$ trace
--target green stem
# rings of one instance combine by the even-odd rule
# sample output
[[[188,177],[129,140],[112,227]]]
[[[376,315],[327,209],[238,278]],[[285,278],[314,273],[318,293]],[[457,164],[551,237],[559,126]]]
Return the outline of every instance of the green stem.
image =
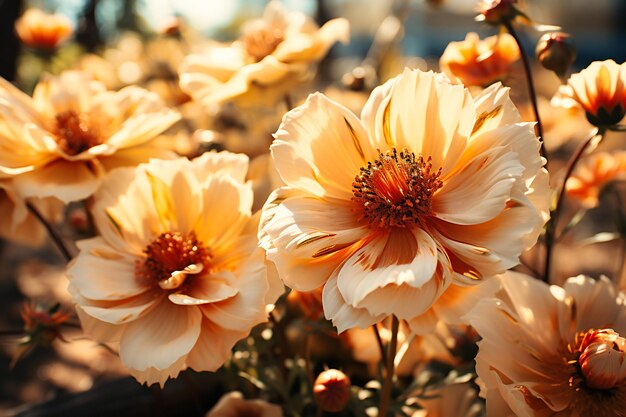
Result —
[[[565,175],[558,191],[556,203],[550,210],[550,218],[546,230],[545,239],[546,257],[543,276],[545,282],[549,282],[555,238],[558,221],[562,208],[565,195],[565,190],[567,182],[571,175],[577,163],[591,144],[597,145],[602,138],[604,130],[596,129],[592,135],[586,141],[581,144],[577,150],[569,160],[565,170]]]
[[[514,39],[517,44],[520,51],[521,59],[523,63],[525,75],[528,87],[530,99],[537,124],[536,126],[538,135],[540,139],[540,145],[541,143],[540,152],[541,156],[547,159],[547,155],[544,144],[544,137],[543,126],[540,118],[537,100],[537,95],[535,89],[529,60],[522,43],[511,22],[506,22],[504,26]]]
[[[378,417],[387,417],[387,415],[390,403],[393,384],[393,380],[395,368],[395,357],[397,346],[399,323],[398,317],[392,316],[392,330],[391,340],[387,350],[386,363],[386,370],[385,379],[383,383],[379,408]]]

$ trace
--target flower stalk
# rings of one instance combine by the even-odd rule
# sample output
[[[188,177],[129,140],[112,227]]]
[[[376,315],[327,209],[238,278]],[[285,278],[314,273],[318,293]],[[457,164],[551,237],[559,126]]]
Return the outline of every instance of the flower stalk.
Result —
[[[26,206],[28,209],[42,225],[43,225],[51,239],[57,247],[67,262],[69,262],[73,257],[71,252],[65,243],[60,233],[42,214],[30,201],[26,201]]]
[[[399,324],[398,318],[394,315],[392,318],[391,340],[387,350],[386,363],[386,371],[385,378],[383,383],[381,396],[378,415],[380,417],[386,417],[388,412],[393,384],[393,379],[395,371],[395,358],[397,347]]]
[[[546,257],[545,261],[543,277],[545,282],[549,283],[553,252],[555,241],[555,235],[559,217],[561,212],[565,195],[565,189],[567,182],[574,170],[578,162],[585,152],[599,144],[604,134],[604,129],[594,129],[592,135],[584,142],[583,142],[569,160],[565,171],[565,175],[556,196],[556,203],[551,207],[550,214],[550,219],[547,224],[545,236]]]
[[[537,100],[537,96],[534,85],[529,59],[518,35],[511,22],[507,21],[503,25],[509,33],[514,39],[517,44],[520,51],[521,59],[523,63],[526,80],[527,82],[530,99],[537,124],[536,127],[537,133],[540,139],[540,145],[541,143],[540,152],[541,156],[547,159],[547,156],[544,144],[543,126],[540,118]]]

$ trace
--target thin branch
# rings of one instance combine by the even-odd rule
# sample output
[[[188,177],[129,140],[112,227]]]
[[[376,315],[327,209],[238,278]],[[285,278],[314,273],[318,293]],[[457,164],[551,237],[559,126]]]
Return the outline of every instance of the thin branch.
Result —
[[[540,118],[537,100],[537,96],[534,85],[529,59],[525,52],[525,50],[520,39],[511,22],[504,23],[504,25],[516,42],[520,51],[521,58],[524,66],[525,74],[529,92],[529,94],[535,117],[537,123],[536,127],[538,136],[540,137],[540,145],[541,143],[540,152],[541,156],[547,159],[547,155],[544,143],[545,138],[544,137],[543,126]]]
[[[49,236],[54,243],[62,254],[68,263],[73,257],[70,250],[69,250],[64,241],[63,238],[59,232],[41,213],[30,201],[26,201],[26,206],[29,210],[45,228]]]
[[[391,397],[395,367],[395,358],[397,346],[399,323],[398,317],[392,316],[392,330],[391,341],[388,348],[386,360],[386,373],[382,388],[378,417],[387,417],[387,413],[389,408]]]

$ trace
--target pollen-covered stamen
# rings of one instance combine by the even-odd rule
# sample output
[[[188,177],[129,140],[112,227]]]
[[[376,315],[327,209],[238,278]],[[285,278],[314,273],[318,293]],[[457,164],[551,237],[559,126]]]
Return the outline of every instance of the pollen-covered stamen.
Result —
[[[379,152],[376,160],[361,168],[353,183],[353,200],[357,203],[363,219],[369,222],[370,226],[375,228],[396,227],[405,227],[420,222],[420,217],[431,214],[431,200],[433,195],[443,184],[439,178],[441,174],[441,168],[433,172],[432,157],[425,160],[422,155],[418,156],[406,149],[399,152],[395,148],[384,153]]]
[[[55,130],[57,142],[64,152],[70,155],[76,155],[102,143],[102,136],[100,130],[89,119],[88,115],[70,110],[56,115],[56,126]]]
[[[184,284],[187,277],[208,270],[211,257],[209,250],[199,241],[193,232],[185,235],[178,232],[162,233],[143,250],[147,258],[136,261],[135,269],[136,277],[143,282],[156,284],[164,290],[175,290]]]

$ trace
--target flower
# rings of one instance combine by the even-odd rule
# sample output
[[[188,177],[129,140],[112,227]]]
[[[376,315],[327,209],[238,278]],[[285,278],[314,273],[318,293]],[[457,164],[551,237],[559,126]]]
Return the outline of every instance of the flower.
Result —
[[[73,29],[70,20],[65,16],[58,14],[48,14],[39,9],[31,8],[26,11],[15,23],[15,30],[21,42],[27,46],[48,51],[53,50],[72,35]]]
[[[331,319],[340,332],[353,327],[366,327],[392,314],[401,319],[410,320],[426,312],[451,284],[472,285],[517,264],[520,253],[534,243],[545,220],[549,197],[549,188],[532,123],[522,123],[506,89],[497,83],[474,99],[463,86],[451,84],[439,74],[408,70],[374,90],[359,118],[343,107],[320,94],[312,94],[304,104],[286,114],[270,148],[276,167],[287,186],[274,191],[264,206],[259,238],[286,285],[299,291],[310,291],[323,286],[323,304],[326,317]]]
[[[323,411],[334,412],[342,411],[348,403],[351,397],[351,382],[347,375],[336,369],[328,369],[318,375],[314,382],[313,392],[316,402]]]
[[[162,384],[188,366],[196,370],[216,370],[228,359],[233,345],[248,334],[253,326],[266,320],[266,305],[275,301],[279,287],[269,285],[263,250],[258,248],[255,236],[258,218],[251,216],[252,191],[250,182],[244,182],[248,161],[244,155],[212,152],[190,161],[184,158],[167,161],[153,160],[136,168],[119,168],[110,174],[94,197],[93,218],[101,236],[77,242],[80,252],[69,268],[70,287],[84,331],[100,342],[118,341],[121,361],[140,382]]]
[[[483,299],[469,314],[468,318],[482,338],[477,357],[477,372],[482,382],[481,395],[487,399],[487,416],[499,416],[619,416],[626,400],[626,342],[622,335],[626,335],[626,309],[624,298],[605,276],[597,280],[582,276],[568,279],[563,287],[551,286],[533,278],[518,273],[507,273],[502,277],[503,293],[500,298]]]
[[[576,49],[575,44],[572,38],[568,33],[560,32],[551,32],[543,35],[537,43],[536,50],[536,55],[538,60],[544,68],[553,71],[565,82],[565,77],[569,70],[570,66],[574,63],[576,56]]]
[[[440,59],[441,70],[453,80],[457,79],[462,83],[469,86],[486,86],[506,76],[512,64],[518,60],[520,56],[519,48],[511,35],[504,33],[481,40],[476,33],[469,32],[464,41],[449,43]]]
[[[626,63],[618,64],[612,60],[601,61],[595,61],[582,71],[571,76],[566,85],[561,86],[553,99],[554,105],[561,105],[567,107],[577,105],[583,108],[590,123],[599,127],[615,125],[621,121],[626,114]]]
[[[276,405],[268,403],[262,400],[246,400],[240,392],[230,392],[222,397],[214,407],[214,408],[207,413],[205,417],[248,417],[252,416],[259,417],[283,417],[282,409]]]
[[[102,84],[92,80],[83,72],[68,71],[57,77],[45,76],[36,87],[32,99],[0,77],[0,134],[2,141],[0,148],[0,175],[13,176],[14,185],[23,197],[55,197],[66,203],[89,197],[97,188],[106,172],[115,167],[135,165],[153,158],[171,158],[176,155],[168,151],[151,146],[150,141],[178,120],[180,114],[166,108],[156,95],[137,87],[128,87],[116,92],[106,91]]]
[[[483,21],[492,25],[498,25],[507,23],[511,21],[520,14],[519,10],[516,8],[517,0],[482,0],[478,6],[479,15],[476,18],[477,21]]]
[[[594,154],[580,162],[567,182],[566,187],[567,195],[578,200],[586,207],[595,207],[598,203],[598,198],[602,188],[612,181],[621,180],[626,180],[626,151],[617,151],[613,153],[603,152]]]
[[[322,59],[333,44],[338,41],[347,43],[349,38],[349,26],[346,19],[333,19],[319,28],[302,13],[285,11],[279,1],[272,1],[267,4],[263,18],[248,22],[240,39],[227,46],[212,46],[203,54],[194,54],[187,57],[180,68],[180,83],[183,90],[194,98],[208,105],[234,100],[241,104],[271,103],[281,98],[305,78],[310,65]]]
[[[10,179],[0,179],[0,236],[13,241],[31,246],[39,246],[44,242],[47,235],[46,230],[35,216],[30,213],[23,199],[17,192]],[[37,198],[31,199],[31,203],[38,209],[47,220],[56,223],[62,221],[63,211],[63,204],[58,200],[50,197],[41,199]]]

